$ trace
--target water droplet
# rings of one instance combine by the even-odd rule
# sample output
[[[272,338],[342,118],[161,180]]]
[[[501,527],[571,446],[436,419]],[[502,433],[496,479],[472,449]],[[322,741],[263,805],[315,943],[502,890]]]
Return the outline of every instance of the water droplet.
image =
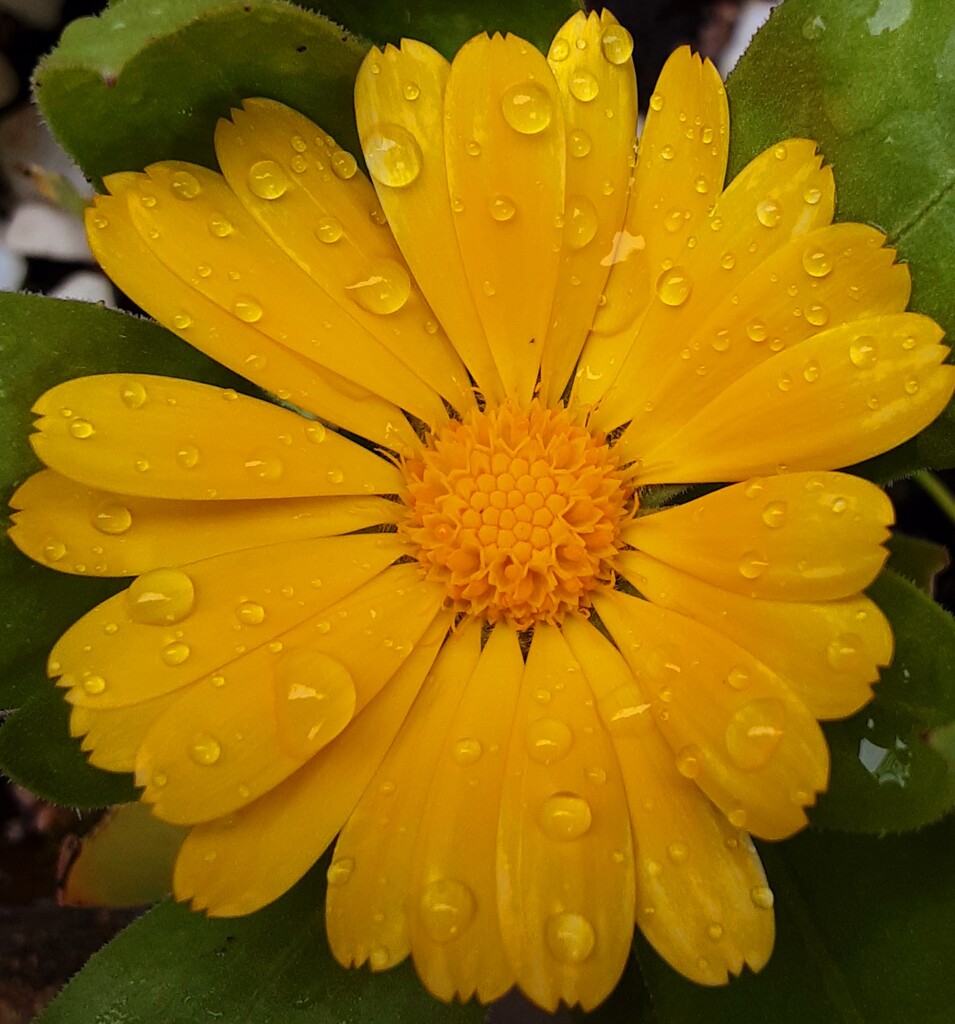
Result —
[[[587,133],[579,128],[571,131],[568,137],[568,149],[571,155],[576,158],[581,158],[587,155],[591,151],[592,145],[591,139]]]
[[[749,323],[746,328],[746,334],[751,341],[758,343],[765,341],[768,334],[768,330],[766,324],[758,320],[754,320]]]
[[[316,234],[320,241],[327,244],[333,243],[337,241],[342,237],[343,229],[341,222],[336,218],[332,216],[326,216],[319,219],[316,230]]]
[[[92,520],[94,527],[102,533],[109,535],[121,535],[130,529],[132,522],[132,516],[130,511],[127,507],[117,504],[105,505],[95,513]]]
[[[663,221],[666,231],[670,233],[674,233],[682,228],[685,222],[684,211],[680,208],[672,208],[665,216]]]
[[[820,371],[819,363],[814,360],[807,362],[803,370],[803,377],[807,382],[812,383],[819,379]]]
[[[336,150],[331,159],[332,169],[336,176],[343,180],[349,180],[357,173],[357,162],[355,157],[349,152],[342,150]]]
[[[675,152],[671,145],[666,145],[661,149],[660,154],[663,160],[668,161],[672,160],[674,158]]]
[[[95,433],[95,429],[91,423],[84,419],[75,419],[70,424],[68,429],[71,436],[77,439],[88,439]]]
[[[200,264],[195,271],[200,278],[208,278],[212,273],[212,267],[207,264]]]
[[[677,266],[664,271],[658,279],[656,288],[659,299],[667,306],[677,307],[685,303],[691,293],[692,287],[689,277],[683,267]]]
[[[685,863],[689,856],[689,849],[686,844],[679,842],[675,842],[668,845],[667,850],[667,854],[672,863],[679,865]]]
[[[743,808],[738,807],[728,812],[727,817],[728,821],[735,827],[739,829],[745,828],[747,821],[747,813]]]
[[[649,101],[649,105],[652,110],[658,112],[662,110],[664,103],[664,98],[659,92],[652,93]]]
[[[695,779],[699,777],[701,770],[701,757],[699,748],[694,745],[690,745],[685,747],[678,752],[676,759],[676,766],[681,775],[689,779]]]
[[[190,172],[186,171],[177,171],[172,176],[170,184],[171,190],[177,198],[184,200],[190,200],[195,198],[201,193],[201,185],[197,177]]]
[[[432,940],[438,943],[447,943],[464,932],[473,920],[476,912],[476,902],[472,890],[464,883],[455,879],[446,878],[436,880],[427,885],[422,893],[419,904],[419,912],[423,926]]]
[[[613,65],[620,65],[626,63],[631,57],[633,50],[633,38],[627,29],[620,25],[612,25],[603,32],[601,39],[601,46],[604,57]]]
[[[805,317],[807,322],[811,325],[817,327],[822,327],[829,321],[829,311],[824,305],[816,303],[807,307],[805,311]]]
[[[380,258],[368,264],[363,279],[345,287],[355,302],[369,312],[382,315],[394,313],[405,305],[411,292],[411,281],[407,270],[395,260],[388,258]]]
[[[167,665],[174,667],[183,664],[189,657],[191,653],[191,648],[185,642],[179,641],[174,641],[164,646],[161,653],[162,659]]]
[[[599,83],[595,76],[586,70],[579,70],[572,75],[569,85],[570,94],[582,102],[590,102],[595,99],[599,91]]]
[[[104,229],[108,226],[109,222],[107,218],[101,214],[97,214],[93,216],[92,221],[95,227],[100,230]]]
[[[774,149],[774,157],[780,161],[784,161],[787,157],[788,153],[788,149],[786,145],[780,142]]]
[[[769,528],[779,528],[783,526],[786,520],[788,511],[787,503],[783,501],[773,501],[766,505],[762,513],[762,520]]]
[[[199,449],[193,445],[184,445],[177,450],[176,457],[177,464],[181,467],[187,469],[192,469],[197,465],[200,457]]]
[[[468,737],[456,741],[452,748],[452,757],[455,762],[463,766],[474,764],[481,758],[483,751],[482,744],[476,739]]]
[[[709,190],[709,181],[703,176],[698,176],[694,182],[695,191],[700,194],[706,194]]]
[[[344,479],[344,474],[342,469],[338,467],[335,467],[327,471],[326,475],[326,479],[330,482],[337,485],[342,483]]]
[[[553,108],[549,94],[543,86],[533,81],[528,81],[511,87],[504,92],[501,102],[502,113],[508,124],[516,131],[524,135],[536,134],[546,129],[551,122],[553,115]]]
[[[780,391],[786,392],[790,390],[793,382],[791,376],[787,373],[782,373],[777,380],[777,386]]]
[[[273,200],[280,198],[287,190],[289,186],[289,180],[283,169],[274,160],[261,160],[251,166],[247,175],[248,186],[251,192],[262,199]]]
[[[497,195],[490,200],[489,207],[491,215],[496,221],[503,222],[509,221],[514,217],[516,210],[515,204],[509,197],[502,195]]]
[[[254,323],[260,320],[263,314],[263,308],[253,299],[248,297],[244,297],[237,300],[234,305],[234,311],[237,317],[241,320],[248,323]]]
[[[803,194],[804,202],[809,205],[816,205],[821,201],[822,195],[822,191],[817,187],[811,186],[806,188]]]
[[[423,156],[419,144],[413,135],[400,125],[388,123],[376,126],[363,140],[363,148],[369,170],[374,178],[383,185],[394,188],[405,187],[417,179],[420,174]]]
[[[209,231],[216,237],[223,238],[228,236],[233,233],[234,227],[232,223],[221,215],[212,217],[209,222]]]
[[[105,690],[107,685],[105,679],[99,675],[94,674],[86,676],[83,680],[82,685],[83,690],[88,694],[94,696],[102,694]]]
[[[878,354],[876,339],[870,336],[858,336],[850,346],[849,353],[851,362],[860,369],[866,369],[871,367],[877,362]]]
[[[302,174],[307,170],[308,166],[307,161],[304,156],[297,154],[290,160],[290,166],[293,172],[297,174]]]
[[[568,725],[562,721],[544,717],[533,722],[528,727],[526,735],[526,748],[531,758],[540,764],[551,764],[563,758],[569,751],[573,743],[573,735]]]
[[[919,381],[915,378],[911,378],[906,381],[904,386],[905,392],[909,395],[913,395],[917,393],[919,389]]]
[[[481,148],[480,143],[473,139],[467,143],[465,148],[468,155],[475,157],[479,156],[481,152]]]
[[[142,205],[147,208],[152,208],[156,206],[157,202],[157,198],[153,195],[146,194],[146,195],[141,196],[140,200]]]
[[[831,257],[826,251],[814,247],[810,247],[804,251],[802,258],[802,264],[807,274],[815,278],[823,278],[830,274],[833,268],[833,261]]]
[[[554,41],[548,55],[549,59],[555,62],[562,62],[568,58],[570,51],[570,46],[566,39],[558,36]]]
[[[244,467],[249,475],[255,479],[265,481],[277,480],[282,474],[284,467],[280,458],[268,452],[255,453],[244,462]]]
[[[741,558],[738,567],[740,573],[744,578],[752,580],[760,578],[768,567],[769,563],[765,556],[759,552],[751,550],[745,553]]]
[[[759,202],[756,207],[756,215],[759,223],[768,228],[773,228],[778,225],[782,216],[782,212],[778,202],[774,199],[767,197]]]
[[[210,734],[204,732],[195,736],[189,748],[189,755],[194,762],[201,766],[212,766],[218,761],[221,755],[221,746],[218,740]]]
[[[323,652],[308,650],[290,650],[282,655],[276,666],[272,685],[278,734],[283,746],[297,758],[311,754],[337,736],[353,717],[357,698],[356,688],[349,670],[341,661]]]
[[[141,382],[134,380],[123,381],[123,383],[120,388],[120,397],[123,404],[129,409],[134,410],[141,408],[145,403],[147,399],[147,393],[145,387]]]
[[[723,925],[714,922],[709,925],[707,929],[707,934],[710,939],[714,941],[719,941],[722,937],[724,933]]]
[[[783,737],[786,714],[784,704],[779,700],[772,697],[748,702],[737,709],[730,719],[726,729],[725,740],[729,755],[740,768],[749,771],[764,767],[778,747]]]
[[[774,896],[771,890],[765,886],[757,886],[752,889],[750,894],[753,904],[758,908],[766,910],[772,909],[774,902]]]
[[[729,672],[726,677],[726,683],[732,688],[736,690],[743,690],[750,684],[751,678],[747,669],[742,666],[734,666]]]
[[[241,623],[248,625],[257,625],[262,623],[266,616],[265,608],[261,604],[251,601],[244,601],[238,605],[236,612],[236,616]]]
[[[402,92],[405,99],[412,102],[418,99],[420,95],[420,87],[415,81],[409,81],[403,84]]]
[[[191,577],[179,569],[162,568],[143,574],[132,583],[126,592],[126,602],[129,615],[135,622],[152,625],[170,625],[182,621],[192,612],[195,602],[195,589]]]
[[[593,926],[587,918],[580,914],[569,912],[564,912],[552,916],[546,921],[545,934],[547,945],[555,959],[563,963],[577,964],[585,962],[593,951],[596,941],[596,936]]]
[[[599,222],[595,207],[588,198],[581,196],[569,196],[566,202],[565,211],[565,224],[564,235],[567,246],[571,249],[578,250],[589,244],[596,234]]]
[[[852,633],[843,633],[838,635],[830,641],[827,647],[827,658],[829,663],[835,670],[850,672],[859,668],[864,650],[864,643],[859,635]]]
[[[333,860],[326,872],[327,881],[329,886],[339,886],[343,885],[349,881],[354,871],[355,866],[355,862],[354,858],[348,857]]]
[[[304,153],[307,148],[307,143],[305,139],[298,135],[293,135],[290,139],[290,145],[297,153]]]
[[[321,444],[327,439],[327,431],[323,423],[316,420],[305,427],[305,436],[312,444]]]
[[[592,813],[589,803],[582,797],[577,794],[568,792],[560,792],[552,795],[543,802],[540,810],[539,821],[544,832],[552,839],[559,841],[568,841],[580,838],[589,831],[592,821]]]
[[[193,322],[192,317],[187,313],[181,312],[176,314],[172,318],[173,326],[178,330],[184,330],[191,326]]]

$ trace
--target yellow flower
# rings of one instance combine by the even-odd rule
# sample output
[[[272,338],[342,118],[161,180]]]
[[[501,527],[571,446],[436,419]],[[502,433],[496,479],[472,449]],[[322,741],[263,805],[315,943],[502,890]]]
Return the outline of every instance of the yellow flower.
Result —
[[[175,866],[175,895],[217,916],[249,913],[278,897],[313,865],[340,832],[328,875],[327,932],[338,960],[383,970],[408,956],[437,997],[494,999],[516,984],[542,1007],[602,1001],[623,971],[635,924],[677,970],[705,985],[765,964],[773,944],[773,900],[749,834],[776,840],[797,832],[828,775],[828,752],[817,721],[857,711],[893,650],[889,624],[862,592],[880,570],[892,506],[873,484],[832,471],[897,445],[936,417],[955,387],[936,323],[906,311],[910,278],[876,229],[832,223],[834,182],[811,141],[790,138],[757,158],[724,190],[728,120],[725,92],[713,67],[682,49],[669,60],[654,94],[634,167],[635,88],[629,36],[608,13],[570,18],[545,57],[516,37],[476,37],[449,63],[420,42],[369,53],[356,82],[357,122],[374,189],[348,154],[302,116],[268,99],[248,99],[215,133],[221,174],[176,161],[110,177],[88,220],[92,248],[112,279],[164,325],[281,400],[281,405],[192,382],[131,374],[70,380],[40,398],[34,447],[48,467],[19,490],[13,539],[28,555],[68,572],[138,577],[128,589],[87,614],[58,641],[48,665],[73,706],[71,724],[96,766],[132,772],[158,817],[191,826]],[[655,510],[646,484],[730,483],[685,503]]]

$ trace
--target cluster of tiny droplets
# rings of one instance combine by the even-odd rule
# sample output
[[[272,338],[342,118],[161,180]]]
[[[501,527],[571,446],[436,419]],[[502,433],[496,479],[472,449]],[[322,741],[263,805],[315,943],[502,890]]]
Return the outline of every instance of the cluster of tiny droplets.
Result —
[[[474,414],[439,431],[423,454],[405,462],[407,515],[399,527],[412,543],[429,577],[445,585],[449,601],[458,610],[493,623],[505,621],[522,630],[539,622],[558,623],[565,614],[588,607],[590,593],[597,587],[614,585],[612,561],[620,542],[620,531],[635,498],[605,438],[575,423],[565,409],[546,409],[535,401],[526,413],[508,404]]]

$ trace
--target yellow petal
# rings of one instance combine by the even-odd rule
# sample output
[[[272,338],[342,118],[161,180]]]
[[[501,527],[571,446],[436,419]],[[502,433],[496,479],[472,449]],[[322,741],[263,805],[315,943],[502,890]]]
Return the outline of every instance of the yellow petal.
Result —
[[[123,190],[138,185],[137,174],[112,175],[109,179],[118,196],[97,196],[86,214],[87,234],[92,251],[107,275],[148,313],[194,347],[278,397],[324,417],[360,435],[393,448],[415,448],[416,436],[401,411],[394,405],[318,366],[212,302],[159,261],[133,226]],[[196,268],[197,277],[212,273],[212,266],[202,265]]]
[[[783,839],[806,825],[804,809],[828,783],[828,749],[816,720],[779,677],[730,640],[697,622],[645,601],[618,592],[595,599],[595,608],[649,699],[657,724],[674,753],[678,770],[696,783],[728,817],[731,823],[763,838]],[[747,675],[749,684],[741,690],[729,681]]]
[[[44,393],[32,409],[40,417],[30,443],[45,465],[87,486],[143,497],[186,499],[232,499],[314,497],[319,495],[393,493],[401,488],[402,477],[394,465],[322,425],[264,401],[195,382],[155,376],[108,374],[69,380]]]
[[[714,66],[683,46],[672,54],[665,64],[650,102],[630,189],[628,209],[612,257],[612,267],[605,291],[605,303],[597,312],[593,332],[583,354],[574,394],[581,405],[593,405],[605,393],[633,342],[636,326],[654,295],[654,288],[664,263],[675,264],[688,238],[696,232],[723,185],[728,151],[728,114],[725,90]]]
[[[888,450],[915,435],[942,411],[955,389],[955,366],[939,366],[951,350],[939,343],[943,332],[934,321],[911,312],[853,322],[818,334],[758,365],[723,391],[678,430],[642,455],[641,482],[692,482],[738,480],[754,475],[790,470],[829,469],[849,465]]]
[[[857,224],[834,224],[794,239],[759,264],[744,280],[735,284],[702,320],[663,353],[653,372],[633,381],[631,400],[633,419],[618,444],[625,458],[634,459],[669,435],[735,379],[784,348],[789,348],[825,328],[886,313],[903,312],[909,299],[910,279],[906,265],[893,264],[894,250],[882,248],[886,237],[872,228]],[[720,274],[735,268],[735,261],[721,256]],[[803,369],[811,378],[816,368]]]
[[[635,548],[725,590],[748,596],[790,601],[818,601],[853,596],[870,584],[879,572],[888,554],[881,545],[887,540],[895,514],[886,493],[866,480],[843,473],[795,473],[758,479],[720,489],[696,500],[639,517],[624,527],[624,540]]]
[[[563,247],[549,330],[544,346],[541,370],[541,394],[547,403],[553,405],[562,397],[586,337],[611,268],[611,257],[627,205],[636,123],[636,83],[631,54],[633,44],[630,35],[607,10],[587,16],[580,12],[571,17],[558,33],[549,51],[549,63],[557,82],[563,108],[567,145],[567,172]]]
[[[101,576],[135,576],[161,566],[186,564],[223,553],[285,541],[337,535],[397,520],[401,506],[381,498],[352,496],[216,502],[139,498],[88,488],[48,469],[32,475],[14,494],[9,503],[16,511],[9,535],[18,548],[33,559],[60,571]]]
[[[445,767],[445,739],[464,687],[472,675],[480,653],[480,622],[470,619],[452,634],[438,658],[407,719],[339,837],[329,874],[326,908],[327,932],[332,953],[345,966],[359,966],[370,960],[373,969],[382,969],[400,961],[410,952],[410,917],[419,911],[414,901],[422,895],[410,890],[414,852],[432,778]],[[445,901],[437,914],[443,943],[453,943],[470,922],[461,920],[461,911]],[[453,989],[435,992],[450,1000]]]
[[[557,278],[561,244],[559,220],[564,210],[566,150],[562,111],[556,83],[543,55],[519,38],[481,35],[464,44],[454,59],[445,97],[446,154],[449,188],[459,244],[472,296],[507,394],[526,407],[535,386]]]
[[[373,189],[359,170],[346,179],[334,172],[342,156],[327,145],[320,130],[304,116],[279,103],[265,99],[250,99],[232,113],[232,121],[219,121],[216,133],[216,153],[226,181],[245,208],[275,243],[346,313],[407,367],[463,413],[475,403],[466,371],[443,333],[427,329],[434,317],[409,275],[392,235],[368,215],[375,206]]]
[[[256,647],[227,664],[217,676],[205,678],[183,692],[179,700],[152,725],[139,750],[136,766],[137,784],[145,786],[142,799],[152,804],[156,815],[172,822],[192,824],[228,814],[268,792],[334,739],[393,676],[433,620],[444,595],[418,578],[415,566],[395,566],[326,611],[327,618],[313,618],[281,634],[280,640]]]
[[[464,1000],[475,994],[483,1003],[502,996],[514,983],[515,972],[506,959],[497,912],[498,873],[494,862],[506,756],[523,665],[517,634],[507,627],[496,627],[492,633],[467,684],[441,749],[446,759],[442,770],[434,775],[420,824],[411,892],[420,895],[416,913],[411,917],[411,943],[416,969],[432,992],[449,1001],[456,992]],[[471,912],[470,920],[453,942],[443,942],[434,904],[442,892],[455,894],[457,903]]]
[[[830,168],[822,168],[814,141],[792,139],[762,154],[747,166],[717,199],[695,230],[670,267],[668,261],[650,266],[650,279],[654,294],[636,331],[630,351],[592,419],[595,425],[608,431],[629,420],[633,413],[632,388],[646,373],[654,373],[669,349],[683,350],[682,337],[693,332],[731,289],[741,288],[746,276],[784,244],[832,221],[834,187]],[[727,272],[721,264],[731,256],[734,266]]]
[[[498,912],[507,953],[522,991],[543,1008],[554,1011],[560,1001],[589,1010],[609,995],[624,969],[632,942],[634,913],[634,874],[629,817],[617,759],[594,707],[593,696],[579,664],[556,628],[536,628],[522,681],[507,760],[498,839]]]
[[[81,749],[88,754],[89,763],[106,770],[118,772],[133,772],[139,747],[152,724],[179,696],[174,692],[134,705],[101,709],[74,704],[70,713],[70,735],[83,738]]]
[[[723,984],[729,974],[738,975],[745,961],[755,971],[765,965],[773,945],[774,926],[769,893],[760,861],[748,836],[728,823],[693,782],[678,773],[670,750],[649,715],[649,702],[618,651],[595,629],[580,619],[565,620],[564,636],[582,666],[597,699],[602,721],[608,730],[622,771],[638,860],[636,878],[636,921],[655,949],[677,970],[700,984]]]
[[[871,698],[871,684],[878,679],[879,668],[891,663],[893,648],[892,629],[877,605],[861,595],[833,601],[793,602],[759,600],[720,589],[634,550],[618,555],[617,569],[648,599],[713,628],[749,652],[784,679],[818,719],[842,718],[856,711]],[[736,675],[733,682],[745,688],[747,680]]]
[[[362,535],[351,537],[293,541],[217,556],[176,569],[158,569],[138,578],[131,587],[97,606],[75,623],[55,644],[49,662],[50,675],[62,675],[58,685],[70,687],[69,701],[97,708],[120,707],[148,700],[207,675],[249,649],[276,640],[282,633],[349,595],[407,551],[395,535]]]
[[[168,162],[153,165],[133,183],[122,182],[129,218],[147,247],[168,269],[215,305],[289,348],[411,412],[433,425],[443,423],[446,412],[437,394],[360,324],[345,303],[358,309],[357,303],[343,295],[340,302],[298,267],[285,251],[272,241],[237,198],[222,176],[191,164]],[[184,201],[175,187],[180,175],[189,175],[200,187],[194,198]],[[397,268],[390,268],[396,279],[400,277]]]
[[[211,916],[238,916],[253,912],[280,896],[311,868],[344,824],[404,720],[448,630],[449,616],[441,614],[383,691],[359,714],[344,732],[293,775],[261,799],[227,817],[191,829],[174,868],[174,893],[179,900],[191,899],[194,908],[207,910]]]
[[[448,183],[445,155],[444,96],[451,65],[430,46],[404,38],[399,49],[389,45],[383,52],[373,46],[359,70],[354,91],[357,125],[378,197],[400,250],[438,319],[486,398],[499,402],[503,397],[503,387],[472,298],[457,238]]]

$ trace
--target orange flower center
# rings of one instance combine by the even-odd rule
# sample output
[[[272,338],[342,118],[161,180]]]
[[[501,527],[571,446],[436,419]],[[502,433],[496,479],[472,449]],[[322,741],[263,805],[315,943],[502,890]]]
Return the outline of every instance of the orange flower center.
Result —
[[[566,409],[544,409],[536,400],[526,413],[509,403],[454,422],[435,434],[422,455],[405,461],[407,515],[399,527],[412,543],[429,578],[443,583],[453,607],[491,622],[507,621],[521,630],[539,622],[558,623],[566,613],[589,606],[589,595],[597,586],[613,584],[612,560],[618,548],[621,527],[635,498],[606,439],[574,423]]]

